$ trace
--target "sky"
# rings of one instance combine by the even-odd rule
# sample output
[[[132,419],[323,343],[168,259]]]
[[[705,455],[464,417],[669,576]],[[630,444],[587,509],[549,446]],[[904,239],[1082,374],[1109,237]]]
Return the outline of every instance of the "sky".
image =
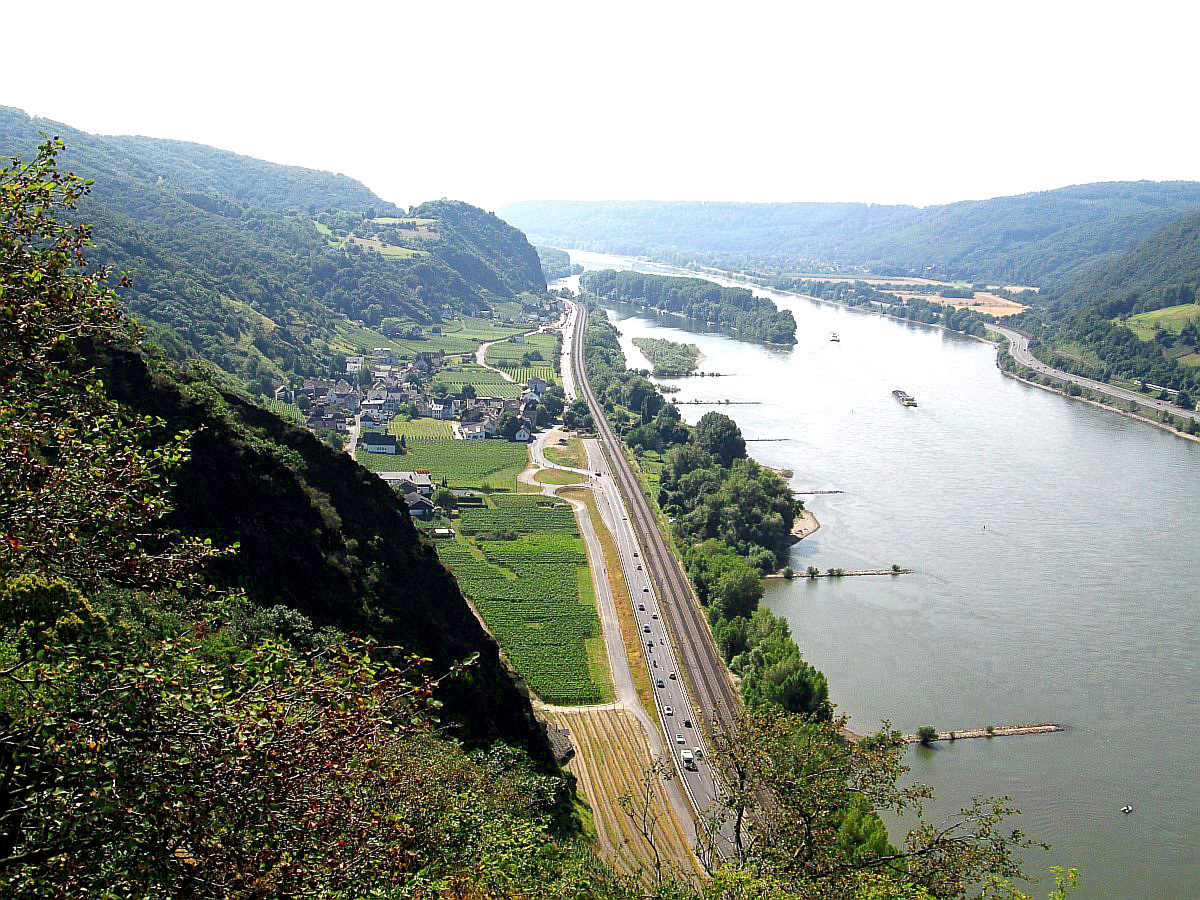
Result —
[[[855,2],[539,2],[258,2],[93,2],[56,2],[52,18],[41,4],[24,3],[4,11],[5,71],[0,103],[89,131],[191,140],[278,162],[346,173],[399,205],[450,196],[493,209],[521,199],[658,199],[774,201],[857,201],[925,205],[1110,180],[1200,180],[1200,116],[1195,115],[1200,4],[1177,2]]]

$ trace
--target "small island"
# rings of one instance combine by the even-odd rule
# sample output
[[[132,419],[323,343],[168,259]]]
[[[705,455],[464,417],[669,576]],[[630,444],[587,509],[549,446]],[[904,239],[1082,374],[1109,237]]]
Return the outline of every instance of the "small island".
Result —
[[[632,342],[653,364],[653,375],[661,377],[675,377],[689,375],[696,371],[701,358],[699,347],[694,344],[677,342],[658,338],[635,337]]]

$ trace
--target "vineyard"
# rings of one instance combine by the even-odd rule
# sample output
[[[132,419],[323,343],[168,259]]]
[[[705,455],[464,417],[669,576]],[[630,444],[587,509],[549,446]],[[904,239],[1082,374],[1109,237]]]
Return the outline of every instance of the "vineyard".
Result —
[[[485,360],[488,364],[507,371],[529,366],[548,369],[554,374],[559,354],[559,339],[556,335],[547,333],[537,333],[527,335],[524,343],[512,343],[507,341],[490,346],[485,355]]]
[[[556,382],[555,372],[551,366],[529,366],[516,368],[505,368],[504,371],[512,377],[515,382],[524,385],[533,377],[538,377],[547,382],[552,384]]]
[[[495,397],[519,397],[522,391],[522,386],[505,379],[499,374],[491,370],[473,363],[441,368],[434,377],[433,383],[444,385],[450,393],[460,393],[465,385],[471,385],[478,396]]]
[[[610,701],[612,694],[603,654],[599,653],[602,643],[584,547],[569,507],[547,504],[547,497],[499,493],[490,498],[497,506],[463,511],[458,525],[463,536],[476,536],[472,542],[439,542],[438,554],[455,575],[464,594],[471,599],[505,653],[535,693],[548,702],[558,704],[589,704]]]
[[[502,326],[490,320],[468,318],[440,325],[441,335],[425,331],[420,339],[404,337],[389,340],[384,343],[410,355],[420,352],[434,352],[440,350],[449,355],[474,353],[480,343],[502,339],[521,331],[520,327]]]
[[[415,437],[406,439],[406,452],[398,455],[378,454],[359,451],[356,456],[358,462],[373,471],[387,471],[429,469],[439,483],[444,476],[451,487],[512,487],[518,474],[528,461],[528,452],[525,445],[498,441],[467,441],[448,438]]]
[[[279,417],[294,424],[303,424],[305,419],[303,411],[297,405],[273,399],[264,399],[262,402],[265,407]]]
[[[453,428],[449,421],[426,418],[420,418],[409,420],[404,420],[397,416],[388,425],[387,433],[404,437],[407,443],[417,439],[453,439]]]
[[[602,710],[550,711],[547,716],[554,725],[569,730],[577,754],[566,767],[575,776],[591,810],[598,839],[605,856],[614,860],[621,869],[648,882],[653,878],[655,851],[628,814],[621,809],[618,799],[623,793],[638,797],[642,792],[641,780],[650,762],[650,753],[644,732],[632,714],[623,708]],[[664,862],[664,868],[686,879],[696,879],[699,871],[687,832],[673,813],[660,779],[656,777],[652,787],[650,830]]]

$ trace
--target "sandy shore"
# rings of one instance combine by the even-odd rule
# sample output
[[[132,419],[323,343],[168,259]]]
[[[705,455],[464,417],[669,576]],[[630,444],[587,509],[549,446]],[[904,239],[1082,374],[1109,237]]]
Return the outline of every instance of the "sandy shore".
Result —
[[[815,533],[820,527],[820,523],[812,512],[806,508],[800,512],[796,519],[791,532],[795,543]]]

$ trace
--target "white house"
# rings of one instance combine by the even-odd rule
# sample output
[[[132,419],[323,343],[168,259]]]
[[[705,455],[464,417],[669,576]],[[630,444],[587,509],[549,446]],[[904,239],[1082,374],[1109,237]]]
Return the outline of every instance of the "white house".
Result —
[[[361,436],[362,449],[372,453],[397,454],[397,439],[395,435],[388,434],[366,433]]]
[[[397,471],[380,473],[380,477],[391,486],[400,490],[406,495],[411,493],[427,497],[431,496],[434,491],[432,476],[428,471]]]
[[[515,442],[522,442],[526,443],[530,441],[532,436],[530,429],[525,423],[522,423],[514,435],[512,440]]]
[[[485,440],[488,436],[488,432],[487,427],[484,422],[464,423],[459,430],[462,438],[466,440]]]
[[[532,376],[526,383],[529,390],[533,392],[539,397],[546,392],[550,386],[548,382],[536,376]]]
[[[361,356],[347,356],[345,371],[347,375],[355,375],[361,371],[365,363],[365,357]]]
[[[526,342],[525,336],[522,332],[511,336],[507,339],[509,343],[510,342],[516,344],[525,344]]]

